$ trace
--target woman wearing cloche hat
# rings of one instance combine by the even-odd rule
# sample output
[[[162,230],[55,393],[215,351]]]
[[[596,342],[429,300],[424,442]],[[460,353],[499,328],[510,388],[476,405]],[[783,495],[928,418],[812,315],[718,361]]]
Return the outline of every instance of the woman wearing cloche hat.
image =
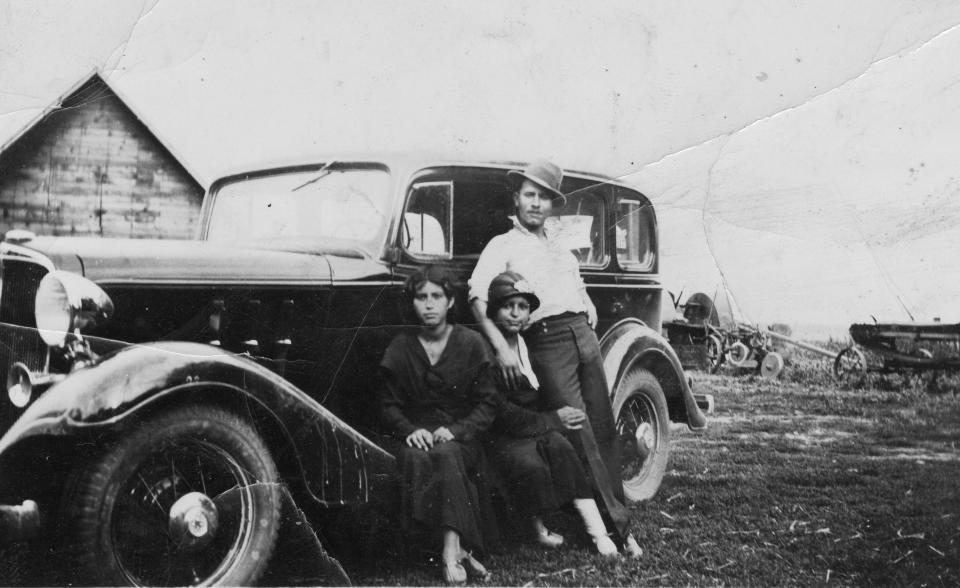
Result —
[[[518,273],[507,271],[492,279],[488,292],[488,317],[496,324],[519,361],[523,374],[521,385],[513,389],[501,385],[496,419],[490,430],[490,458],[506,482],[510,508],[528,515],[537,541],[547,547],[558,547],[564,542],[563,537],[546,529],[541,515],[572,503],[580,514],[587,530],[600,554],[610,556],[617,555],[617,547],[609,537],[587,478],[575,449],[562,433],[567,430],[579,430],[586,416],[583,411],[566,405],[556,410],[540,411],[539,382],[531,368],[526,346],[518,334],[541,301]]]

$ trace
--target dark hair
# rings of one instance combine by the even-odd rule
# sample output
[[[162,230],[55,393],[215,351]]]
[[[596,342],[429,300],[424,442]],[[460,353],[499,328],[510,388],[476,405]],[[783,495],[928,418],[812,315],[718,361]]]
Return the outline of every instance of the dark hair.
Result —
[[[448,299],[454,299],[456,291],[457,285],[451,274],[445,269],[440,266],[431,265],[421,267],[408,277],[404,286],[404,295],[408,305],[412,302],[418,290],[427,282],[433,283],[441,287]]]
[[[526,177],[518,174],[507,174],[507,180],[509,189],[509,193],[512,195],[520,191],[524,182],[524,181],[528,181]]]
[[[520,297],[525,299],[529,304],[530,300],[527,296],[525,296],[519,293],[510,294],[500,299],[494,303],[488,303],[486,311],[486,316],[492,320],[496,321],[496,316],[499,310],[504,307],[507,300],[514,297]]]

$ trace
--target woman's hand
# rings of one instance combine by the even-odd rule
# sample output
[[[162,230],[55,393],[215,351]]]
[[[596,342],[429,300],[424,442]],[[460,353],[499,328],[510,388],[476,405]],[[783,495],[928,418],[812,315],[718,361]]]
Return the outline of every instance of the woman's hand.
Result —
[[[433,439],[435,443],[440,443],[454,440],[454,436],[450,430],[446,427],[438,427],[433,433]]]
[[[426,451],[434,445],[434,435],[427,430],[422,428],[414,431],[406,437],[406,442],[408,446],[418,448]]]
[[[556,411],[559,418],[564,427],[569,430],[577,430],[582,429],[582,425],[586,418],[585,414],[582,410],[569,406],[564,406]]]

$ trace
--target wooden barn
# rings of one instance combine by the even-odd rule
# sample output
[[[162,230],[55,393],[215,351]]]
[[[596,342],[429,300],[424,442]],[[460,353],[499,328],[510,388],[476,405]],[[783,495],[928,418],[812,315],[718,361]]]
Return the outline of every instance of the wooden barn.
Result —
[[[99,74],[94,73],[49,108],[36,120],[0,146],[0,234],[12,229],[27,229],[37,234],[145,238],[192,238],[194,234],[204,190],[197,180]]]

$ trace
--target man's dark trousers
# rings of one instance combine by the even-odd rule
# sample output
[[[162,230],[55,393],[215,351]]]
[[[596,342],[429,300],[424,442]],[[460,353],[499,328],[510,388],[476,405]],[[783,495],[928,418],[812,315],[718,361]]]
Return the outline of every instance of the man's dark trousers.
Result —
[[[626,537],[630,511],[624,506],[619,443],[598,341],[584,314],[572,314],[548,317],[531,325],[524,333],[532,366],[540,382],[540,387],[546,399],[545,408],[554,409],[567,405],[583,410],[589,419],[579,431],[572,431],[571,440],[585,459],[592,479],[608,515],[622,539]]]

